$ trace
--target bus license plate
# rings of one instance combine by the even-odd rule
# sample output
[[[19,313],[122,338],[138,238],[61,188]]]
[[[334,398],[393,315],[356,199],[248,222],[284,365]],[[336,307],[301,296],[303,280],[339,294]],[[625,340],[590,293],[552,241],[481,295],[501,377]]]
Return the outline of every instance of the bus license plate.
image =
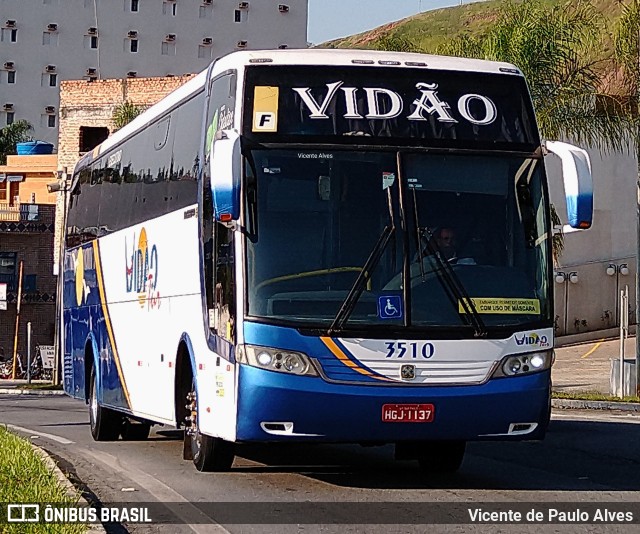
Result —
[[[385,404],[382,408],[382,422],[389,422],[428,423],[434,420],[435,409],[433,404]]]

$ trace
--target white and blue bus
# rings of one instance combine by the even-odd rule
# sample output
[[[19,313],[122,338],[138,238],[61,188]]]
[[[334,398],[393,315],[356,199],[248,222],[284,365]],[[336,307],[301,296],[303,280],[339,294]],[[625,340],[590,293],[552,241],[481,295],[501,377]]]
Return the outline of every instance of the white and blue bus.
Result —
[[[231,53],[142,114],[81,159],[74,169],[67,218],[64,263],[63,347],[65,392],[88,403],[92,435],[96,440],[145,439],[153,423],[185,428],[184,455],[200,470],[227,470],[234,460],[234,444],[250,442],[327,442],[395,445],[398,459],[416,459],[425,471],[454,471],[461,465],[467,441],[542,439],[549,421],[554,332],[550,207],[543,156],[549,151],[561,156],[570,225],[585,229],[591,225],[592,199],[590,164],[584,151],[563,143],[541,143],[525,79],[515,66],[502,63],[390,52],[318,50],[281,50]]]

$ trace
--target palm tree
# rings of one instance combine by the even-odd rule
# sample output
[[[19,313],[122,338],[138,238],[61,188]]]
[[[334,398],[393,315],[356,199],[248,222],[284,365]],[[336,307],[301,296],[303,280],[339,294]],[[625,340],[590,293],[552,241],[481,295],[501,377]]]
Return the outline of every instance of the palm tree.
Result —
[[[114,131],[117,131],[130,122],[143,112],[144,108],[136,105],[127,100],[115,107],[112,116],[112,122],[114,127]]]
[[[30,133],[34,128],[25,120],[19,120],[0,129],[0,164],[2,165],[6,164],[6,159],[7,155],[16,154],[16,146],[18,143],[32,140]]]
[[[570,2],[554,7],[537,0],[526,0],[519,2],[508,0],[502,6],[495,23],[486,34],[478,37],[466,35],[454,39],[439,48],[436,52],[446,55],[453,55],[508,62],[517,66],[523,73],[529,85],[539,127],[544,138],[569,138],[579,143],[597,147],[606,151],[627,149],[628,122],[622,99],[603,92],[604,81],[595,59],[603,46],[599,15],[590,3],[582,1]]]
[[[439,54],[503,61],[516,65],[523,73],[529,86],[539,128],[544,139],[568,138],[580,143],[596,147],[604,151],[625,150],[627,146],[629,123],[624,100],[603,91],[604,82],[595,58],[602,49],[602,30],[599,26],[600,16],[590,3],[579,1],[552,7],[537,0],[526,0],[517,3],[510,0],[504,3],[492,28],[484,35],[477,37],[466,35],[453,39],[437,50]],[[554,261],[557,264],[564,248],[564,237],[561,233],[554,235],[552,246]],[[556,211],[552,205],[551,214],[554,226],[561,224]]]

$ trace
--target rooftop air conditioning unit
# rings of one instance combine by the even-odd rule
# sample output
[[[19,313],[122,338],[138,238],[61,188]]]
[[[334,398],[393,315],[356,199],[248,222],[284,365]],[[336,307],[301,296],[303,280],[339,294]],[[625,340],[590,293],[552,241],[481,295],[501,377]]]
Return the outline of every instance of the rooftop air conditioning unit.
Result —
[[[13,70],[14,68],[14,62],[12,61],[8,61],[4,63],[4,69],[7,70]]]
[[[213,40],[211,37],[206,37],[202,39],[202,44],[205,45],[211,45]]]
[[[202,3],[205,5],[210,5],[212,4],[212,0],[202,0]]]
[[[238,7],[240,9],[248,9],[249,7],[249,2],[239,2]]]
[[[8,28],[15,28],[16,26],[16,21],[12,19],[8,19],[10,20],[6,20],[5,25]]]
[[[3,109],[6,111],[12,111],[14,107],[15,106],[11,103],[6,103],[3,105]]]
[[[137,76],[137,71],[128,71],[127,74],[127,78],[136,78]]]
[[[168,42],[172,42],[176,40],[176,35],[174,34],[167,34],[165,37],[165,41]]]
[[[88,35],[90,35],[94,36],[98,34],[98,31],[96,27],[89,27],[88,30]]]
[[[58,25],[55,23],[51,23],[47,25],[47,30],[50,32],[56,32],[58,29]]]
[[[56,66],[54,65],[47,65],[45,68],[45,72],[50,73],[55,73],[56,71]]]
[[[45,113],[50,114],[54,114],[55,112],[55,107],[53,106],[45,106]]]
[[[96,76],[97,72],[96,68],[87,68],[86,71],[86,75],[89,76]]]
[[[245,40],[241,40],[237,42],[237,48],[246,48],[247,46],[247,41]]]
[[[281,13],[288,13],[289,11],[289,6],[284,4],[279,4],[278,8]]]
[[[134,39],[138,37],[138,32],[134,30],[130,30],[132,31],[128,31],[128,37],[132,39]]]

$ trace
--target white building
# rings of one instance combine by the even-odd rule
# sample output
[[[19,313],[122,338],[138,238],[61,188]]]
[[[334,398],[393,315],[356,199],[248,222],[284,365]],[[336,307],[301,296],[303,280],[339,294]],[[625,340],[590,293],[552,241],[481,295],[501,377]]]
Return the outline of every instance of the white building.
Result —
[[[215,58],[238,49],[303,48],[307,46],[308,0],[252,0],[247,2],[235,0],[0,0],[0,128],[18,119],[27,119],[35,128],[35,138],[57,144],[58,130],[59,84],[61,80],[164,76],[200,72]]]

